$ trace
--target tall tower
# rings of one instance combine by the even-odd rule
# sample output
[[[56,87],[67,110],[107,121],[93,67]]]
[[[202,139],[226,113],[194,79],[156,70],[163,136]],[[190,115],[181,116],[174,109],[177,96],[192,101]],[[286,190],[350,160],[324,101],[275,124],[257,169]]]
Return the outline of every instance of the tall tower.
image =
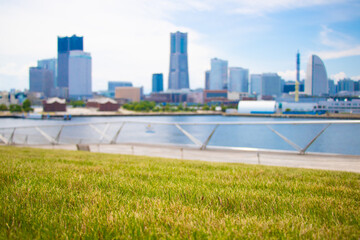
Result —
[[[189,87],[188,61],[187,48],[187,33],[182,33],[178,31],[175,33],[171,33],[170,58],[169,76],[168,81],[168,89],[188,89]]]
[[[300,74],[300,54],[298,50],[296,57],[296,74],[295,91],[295,102],[298,102],[299,100],[299,90]]]
[[[90,53],[83,52],[83,37],[79,37],[75,35],[69,37],[58,37],[58,79],[57,84],[61,91],[66,93],[64,94],[74,99],[88,98],[92,96],[92,74],[91,76],[92,69],[91,65],[92,59]]]
[[[70,37],[58,37],[58,61],[57,65],[58,71],[57,70],[58,78],[56,82],[57,82],[57,86],[63,88],[68,88],[69,86],[69,52],[73,50],[79,50],[83,51],[83,37],[78,37],[74,35]]]
[[[305,93],[309,95],[316,96],[322,96],[320,95],[328,94],[328,83],[327,74],[323,61],[316,55],[311,55],[307,66],[307,75],[305,83]]]

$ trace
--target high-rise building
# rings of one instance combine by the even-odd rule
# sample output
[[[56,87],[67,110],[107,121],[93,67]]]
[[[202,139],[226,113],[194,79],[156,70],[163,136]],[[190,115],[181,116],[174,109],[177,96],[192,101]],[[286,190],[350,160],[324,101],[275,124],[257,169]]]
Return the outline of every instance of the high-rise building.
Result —
[[[334,80],[330,79],[328,81],[328,91],[330,96],[335,96],[336,92],[336,88]]]
[[[261,95],[262,87],[261,83],[262,81],[262,75],[260,74],[251,74],[250,77],[250,94],[259,95]]]
[[[249,73],[248,69],[246,69],[239,67],[230,67],[229,70],[229,76],[228,91],[231,92],[248,92]]]
[[[328,94],[328,80],[326,70],[323,61],[316,55],[311,55],[307,66],[307,75],[305,83],[305,93],[309,95],[318,96],[324,95]]]
[[[162,92],[163,90],[163,74],[161,73],[156,73],[152,75],[152,92]]]
[[[281,78],[278,74],[274,73],[264,73],[262,74],[261,89],[262,87],[261,95],[264,96],[280,96],[281,94]]]
[[[108,91],[111,93],[115,93],[116,86],[117,87],[131,87],[134,85],[130,82],[122,81],[109,81],[108,84]]]
[[[74,50],[69,52],[68,82],[69,96],[71,98],[77,99],[88,98],[92,98],[92,89],[91,66],[91,57],[90,53],[88,53],[78,50]]]
[[[70,37],[58,37],[58,69],[57,86],[61,88],[68,88],[69,86],[69,52],[73,50],[79,50],[83,51],[83,37],[78,37],[74,35]]]
[[[92,96],[92,90],[91,61],[92,61],[90,53],[83,52],[83,37],[79,37],[74,35],[70,37],[58,37],[58,71],[57,86],[59,87],[59,91],[66,91],[69,97],[78,99],[83,98],[87,98]]]
[[[38,60],[38,64],[37,62],[38,67],[43,68],[41,69],[46,69],[51,70],[53,74],[54,86],[55,87],[57,87],[57,59],[55,58],[51,58],[53,59],[48,59]]]
[[[344,78],[346,79],[341,79],[343,80],[338,81],[337,86],[337,92],[346,91],[351,92],[355,91],[354,84],[355,82],[352,80],[348,78]]]
[[[188,59],[187,50],[187,33],[183,33],[179,32],[171,33],[170,56],[169,78],[168,79],[168,89],[188,89],[189,87]]]
[[[358,80],[359,81],[354,81],[354,91],[360,91],[360,81]]]
[[[226,90],[227,88],[228,67],[228,62],[217,58],[212,58],[211,61],[210,79],[209,89],[212,90]]]
[[[53,89],[54,85],[53,74],[51,70],[42,68],[40,67],[30,67],[29,72],[29,91],[32,92],[36,92],[43,93],[45,97],[50,97],[52,89]]]
[[[210,70],[206,70],[208,71],[205,71],[205,90],[209,90],[210,88]]]
[[[299,100],[299,89],[300,73],[300,54],[298,50],[296,57],[296,74],[295,91],[295,102],[298,102]]]

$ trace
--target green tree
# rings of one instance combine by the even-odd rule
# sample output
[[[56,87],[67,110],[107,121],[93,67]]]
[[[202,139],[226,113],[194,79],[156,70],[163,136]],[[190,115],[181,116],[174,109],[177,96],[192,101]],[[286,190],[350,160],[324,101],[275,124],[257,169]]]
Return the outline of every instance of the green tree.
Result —
[[[0,104],[0,111],[8,111],[9,110],[7,106],[4,104]]]
[[[9,108],[10,112],[22,112],[22,107],[19,105],[15,104],[11,104]]]
[[[140,104],[136,104],[134,108],[135,111],[142,111],[143,109],[141,105]]]
[[[211,109],[209,107],[206,103],[202,108],[202,110],[203,110],[207,111]]]
[[[177,105],[177,110],[179,111],[183,111],[184,109],[182,103],[179,103],[178,107]]]
[[[166,102],[166,104],[163,109],[163,110],[167,112],[170,111],[170,107]]]
[[[22,107],[25,112],[29,112],[34,110],[31,108],[31,101],[28,99],[27,99],[23,102]]]
[[[222,102],[221,107],[222,112],[226,112],[227,107],[225,106],[224,105]]]

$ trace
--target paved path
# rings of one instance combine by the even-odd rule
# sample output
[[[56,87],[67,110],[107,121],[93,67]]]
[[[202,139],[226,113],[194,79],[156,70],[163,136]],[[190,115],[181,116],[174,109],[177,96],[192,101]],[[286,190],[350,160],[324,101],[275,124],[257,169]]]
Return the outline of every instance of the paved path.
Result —
[[[213,149],[201,150],[189,147],[166,146],[137,144],[117,144],[113,145],[105,144],[94,144],[90,146],[90,152],[97,152],[117,154],[139,155],[169,158],[207,161],[212,162],[224,162],[239,163],[256,164],[291,167],[318,169],[334,170],[354,172],[360,173],[360,156],[355,156],[328,154],[310,154],[300,155],[296,153],[286,152],[256,151],[250,151],[226,149]],[[58,149],[77,150],[76,145],[38,145],[32,147],[50,149]]]

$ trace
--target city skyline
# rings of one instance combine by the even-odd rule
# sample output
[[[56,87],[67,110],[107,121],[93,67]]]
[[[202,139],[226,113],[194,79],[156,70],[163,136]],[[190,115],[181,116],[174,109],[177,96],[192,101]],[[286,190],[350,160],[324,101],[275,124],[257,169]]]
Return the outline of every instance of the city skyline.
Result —
[[[298,48],[301,54],[300,79],[304,79],[308,57],[314,53],[323,60],[329,77],[338,80],[346,76],[360,78],[360,32],[358,28],[360,20],[360,3],[356,1],[324,0],[299,2],[287,0],[279,1],[261,1],[254,3],[250,1],[233,1],[227,0],[222,2],[204,1],[189,1],[177,2],[166,0],[155,0],[150,3],[141,0],[117,3],[90,1],[80,1],[71,4],[72,8],[67,8],[67,3],[52,1],[45,5],[39,0],[30,1],[20,0],[15,2],[1,1],[0,14],[0,24],[4,38],[0,38],[0,90],[8,90],[12,88],[23,89],[28,87],[28,68],[36,65],[37,60],[55,58],[57,49],[56,42],[57,36],[70,36],[77,34],[86,38],[86,49],[93,54],[93,90],[106,90],[108,81],[130,81],[136,86],[144,86],[146,92],[151,92],[151,77],[153,72],[163,72],[164,76],[168,76],[169,56],[170,52],[168,40],[169,33],[179,31],[188,33],[189,76],[191,89],[204,87],[204,72],[210,68],[210,59],[217,58],[228,60],[231,66],[249,68],[249,74],[271,72],[278,73],[284,80],[295,80],[296,76],[295,56]],[[86,5],[86,11],[77,11]],[[166,81],[164,89],[168,88]]]

